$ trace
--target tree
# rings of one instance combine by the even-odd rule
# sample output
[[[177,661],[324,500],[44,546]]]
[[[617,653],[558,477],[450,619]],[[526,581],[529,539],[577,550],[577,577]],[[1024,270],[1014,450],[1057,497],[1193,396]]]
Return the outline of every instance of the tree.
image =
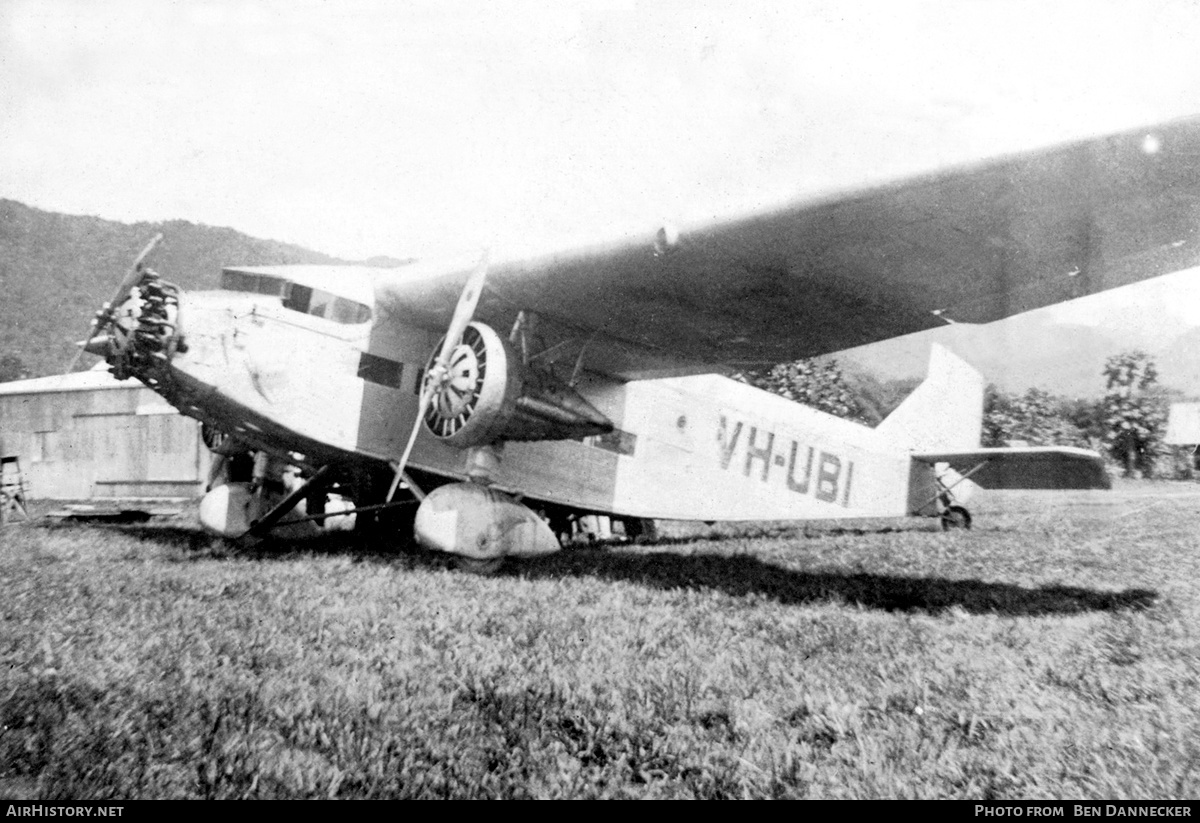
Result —
[[[30,376],[30,371],[18,355],[10,353],[0,356],[0,382],[6,382],[25,379]]]
[[[1065,401],[1041,389],[1031,388],[1023,395],[1008,394],[989,384],[985,393],[983,429],[983,446],[1006,446],[1010,441],[1020,441],[1032,446],[1062,445],[1087,446],[1086,436],[1066,413],[1068,406]]]
[[[1106,416],[1103,398],[1077,398],[1060,400],[1059,411],[1062,416],[1079,430],[1089,448],[1100,451],[1105,438],[1105,420]]]
[[[766,372],[749,371],[734,375],[734,379],[830,414],[859,422],[865,422],[864,412],[855,394],[848,385],[836,360],[819,361],[815,359],[803,359],[776,365]]]
[[[908,397],[922,382],[922,378],[914,377],[894,379],[883,381],[868,371],[851,366],[842,368],[842,378],[858,405],[861,413],[855,418],[873,427],[878,425]]]
[[[1167,417],[1167,402],[1157,386],[1157,369],[1148,355],[1140,351],[1132,351],[1109,357],[1104,370],[1107,388],[1103,404],[1104,410],[1105,442],[1113,458],[1123,465],[1126,476],[1135,476],[1139,471],[1145,476],[1152,476],[1155,458],[1166,452],[1162,441]]]

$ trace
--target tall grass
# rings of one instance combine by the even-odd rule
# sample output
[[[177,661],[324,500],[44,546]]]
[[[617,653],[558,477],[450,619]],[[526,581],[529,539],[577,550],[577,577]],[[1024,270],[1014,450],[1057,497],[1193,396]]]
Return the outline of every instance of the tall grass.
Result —
[[[339,537],[243,552],[211,540],[184,522],[142,527],[18,526],[0,530],[0,795],[46,798],[239,797],[691,797],[1168,798],[1200,795],[1200,575],[1194,487],[1145,484],[1106,495],[1001,495],[976,511],[976,530],[945,535],[923,522],[696,529],[677,527],[657,545],[576,548],[484,578],[451,571],[441,559]]]

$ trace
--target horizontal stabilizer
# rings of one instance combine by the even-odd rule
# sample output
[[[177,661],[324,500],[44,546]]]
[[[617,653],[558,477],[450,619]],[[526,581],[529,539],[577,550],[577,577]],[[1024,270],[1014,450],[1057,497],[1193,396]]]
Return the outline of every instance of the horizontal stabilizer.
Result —
[[[971,450],[913,454],[913,460],[928,464],[948,464],[951,469],[986,489],[1110,489],[1111,481],[1101,456],[1093,451],[1070,447],[1029,447],[1025,448],[982,448]]]

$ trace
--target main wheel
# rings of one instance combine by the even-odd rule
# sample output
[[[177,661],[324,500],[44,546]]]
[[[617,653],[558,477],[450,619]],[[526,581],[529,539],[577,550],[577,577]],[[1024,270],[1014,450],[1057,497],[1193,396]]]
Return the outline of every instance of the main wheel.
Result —
[[[953,505],[946,508],[941,515],[941,522],[943,531],[949,531],[957,529],[970,529],[972,521],[970,513],[966,508],[957,505]]]

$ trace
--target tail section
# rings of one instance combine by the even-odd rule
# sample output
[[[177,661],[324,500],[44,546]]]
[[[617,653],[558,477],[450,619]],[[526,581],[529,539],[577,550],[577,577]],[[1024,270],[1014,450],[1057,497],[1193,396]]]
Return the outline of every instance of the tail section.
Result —
[[[983,378],[973,367],[944,347],[933,343],[926,378],[876,429],[904,448],[917,452],[975,449],[980,445],[984,392]]]
[[[901,447],[916,453],[977,449],[980,445],[984,394],[983,378],[974,368],[944,347],[932,344],[927,378],[876,429]],[[937,515],[938,475],[935,465],[913,459],[910,467],[908,508],[911,514]],[[975,487],[969,480],[955,485],[955,497],[962,503],[970,497]],[[952,484],[958,476],[949,469],[943,478]]]

